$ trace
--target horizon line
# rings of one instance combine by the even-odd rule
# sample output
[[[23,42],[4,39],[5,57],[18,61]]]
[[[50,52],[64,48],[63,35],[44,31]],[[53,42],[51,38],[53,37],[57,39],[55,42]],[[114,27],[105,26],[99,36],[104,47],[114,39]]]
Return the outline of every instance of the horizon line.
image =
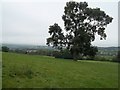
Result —
[[[45,45],[41,44],[30,44],[20,43],[22,44],[14,43],[0,43],[0,45],[6,44],[17,45],[27,45],[40,46],[48,46],[44,44]],[[96,46],[99,47],[120,47],[119,45],[115,46],[111,45],[112,46]],[[95,46],[94,44],[93,46]],[[50,46],[49,45],[49,47],[50,47]]]

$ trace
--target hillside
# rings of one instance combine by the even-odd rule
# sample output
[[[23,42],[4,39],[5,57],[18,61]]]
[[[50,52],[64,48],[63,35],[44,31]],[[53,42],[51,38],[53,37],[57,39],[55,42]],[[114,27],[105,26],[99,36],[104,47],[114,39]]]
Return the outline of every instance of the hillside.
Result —
[[[52,88],[56,87],[59,88],[68,87],[75,88],[73,87],[84,88],[113,88],[118,87],[118,63],[108,62],[90,61],[85,61],[87,60],[77,62],[67,59],[69,60],[62,59],[58,59],[51,57],[46,56],[30,55],[21,54],[9,53],[3,53],[3,77],[3,88],[46,88]]]

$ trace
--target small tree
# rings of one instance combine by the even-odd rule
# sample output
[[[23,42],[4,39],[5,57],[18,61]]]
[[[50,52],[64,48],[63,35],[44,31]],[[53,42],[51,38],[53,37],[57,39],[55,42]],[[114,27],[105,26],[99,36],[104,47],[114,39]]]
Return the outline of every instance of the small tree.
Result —
[[[2,51],[4,52],[8,52],[9,50],[10,49],[6,46],[2,46]]]
[[[69,1],[71,2],[67,2],[65,7],[64,10],[64,15],[62,16],[62,20],[63,19],[66,32],[65,36],[62,32],[62,30],[58,24],[55,24],[51,26],[50,25],[49,32],[51,36],[51,37],[47,39],[47,44],[50,45],[50,44],[54,47],[62,50],[63,46],[69,50],[75,59],[80,55],[81,57],[89,55],[90,56],[94,57],[97,51],[97,47],[92,46],[91,44],[95,39],[96,32],[99,36],[100,34],[100,39],[106,39],[107,36],[105,32],[105,27],[110,23],[111,23],[113,18],[108,15],[106,15],[106,13],[98,8],[89,8],[87,2],[80,2],[80,3],[73,1]]]

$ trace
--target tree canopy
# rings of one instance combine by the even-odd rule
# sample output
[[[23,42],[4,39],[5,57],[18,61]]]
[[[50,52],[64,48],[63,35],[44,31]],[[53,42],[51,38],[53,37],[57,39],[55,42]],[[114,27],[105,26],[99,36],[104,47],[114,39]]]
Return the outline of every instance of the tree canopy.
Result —
[[[77,56],[90,56],[94,57],[97,51],[97,47],[91,45],[91,41],[92,43],[95,39],[95,35],[98,34],[100,36],[100,40],[106,39],[107,36],[105,32],[105,28],[106,28],[108,24],[112,22],[113,18],[106,14],[104,11],[100,10],[100,8],[92,8],[88,7],[88,3],[86,2],[81,2],[69,1],[71,2],[67,2],[65,7],[64,8],[64,16],[63,14],[62,18],[64,22],[65,30],[67,32],[63,33],[63,32],[59,25],[55,23],[55,24],[50,26],[49,28],[49,32],[51,37],[47,38],[47,45],[52,45],[52,46],[61,50],[62,50],[63,47],[68,49],[70,51],[74,58],[77,58]]]

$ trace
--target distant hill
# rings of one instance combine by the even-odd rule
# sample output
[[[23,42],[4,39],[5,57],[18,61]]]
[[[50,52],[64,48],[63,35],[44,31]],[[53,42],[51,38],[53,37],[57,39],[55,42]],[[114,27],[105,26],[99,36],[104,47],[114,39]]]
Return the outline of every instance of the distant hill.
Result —
[[[98,54],[101,55],[108,55],[113,56],[117,55],[118,51],[118,47],[98,47],[98,52],[99,50]]]
[[[54,49],[52,47],[44,46],[40,45],[42,46],[34,45],[26,45],[14,44],[2,44],[2,46],[6,46],[11,49],[13,50],[18,49],[22,50],[23,49]]]
[[[23,50],[29,49],[33,49],[37,50],[41,49],[54,50],[52,47],[39,45],[27,45],[13,44],[2,44],[2,46],[6,46],[10,49],[13,50],[17,49],[21,50],[25,49]],[[118,47],[98,47],[98,52],[99,50],[98,54],[101,55],[117,55],[118,49]]]

